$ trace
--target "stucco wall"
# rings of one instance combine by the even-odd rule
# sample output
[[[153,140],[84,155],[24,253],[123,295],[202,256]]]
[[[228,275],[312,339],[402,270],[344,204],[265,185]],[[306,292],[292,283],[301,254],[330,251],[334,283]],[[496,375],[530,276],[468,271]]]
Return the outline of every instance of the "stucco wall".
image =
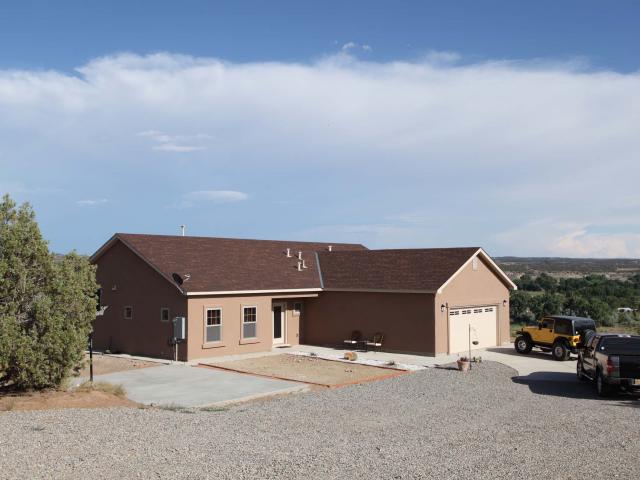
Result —
[[[307,299],[304,319],[302,323],[302,343],[321,345],[342,345],[343,340],[348,339],[353,330],[360,330],[365,338],[372,338],[377,331],[384,334],[383,350],[433,354],[435,348],[433,295],[426,294],[344,292],[321,292],[319,298]]]
[[[168,342],[172,335],[172,323],[160,321],[161,308],[166,307],[170,309],[170,318],[186,315],[187,304],[186,299],[177,289],[120,242],[116,243],[97,260],[97,279],[102,289],[101,304],[108,306],[105,314],[94,321],[94,345],[96,349],[108,349],[114,352],[119,352],[164,358],[173,358],[173,349]],[[133,306],[133,318],[129,320],[124,319],[124,306]],[[186,352],[182,359],[186,359]]]
[[[301,316],[294,315],[293,308],[294,301],[299,301],[304,304],[304,300],[274,299],[270,296],[255,296],[213,297],[190,297],[188,301],[188,353],[189,359],[204,358],[225,355],[269,351],[273,345],[273,329],[272,302],[281,302],[286,304],[285,329],[285,343],[295,345],[299,344],[299,321],[304,315],[304,306]],[[205,343],[205,312],[207,308],[222,308],[222,316],[221,341],[214,343]],[[257,338],[252,340],[245,340],[241,338],[243,306],[257,306]]]
[[[435,303],[436,333],[436,354],[448,354],[448,309],[452,308],[485,305],[494,305],[498,307],[498,344],[509,342],[509,289],[496,275],[483,260],[478,258],[478,268],[475,272],[471,262],[446,286],[441,294],[436,295]],[[441,313],[441,304],[448,305]],[[506,305],[502,304],[506,299]]]

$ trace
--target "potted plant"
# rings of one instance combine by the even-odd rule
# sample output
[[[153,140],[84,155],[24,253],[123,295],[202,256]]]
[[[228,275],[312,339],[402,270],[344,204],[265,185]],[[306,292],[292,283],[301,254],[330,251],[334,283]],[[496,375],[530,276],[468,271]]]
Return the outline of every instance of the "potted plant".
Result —
[[[464,356],[458,358],[457,362],[458,368],[460,371],[467,372],[470,368],[470,361],[468,357]]]

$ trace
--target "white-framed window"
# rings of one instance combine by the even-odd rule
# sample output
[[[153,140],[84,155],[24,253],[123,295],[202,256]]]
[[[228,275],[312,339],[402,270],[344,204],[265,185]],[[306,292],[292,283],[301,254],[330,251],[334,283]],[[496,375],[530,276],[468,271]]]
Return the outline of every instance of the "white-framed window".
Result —
[[[257,306],[243,306],[242,331],[242,338],[246,339],[257,338]]]
[[[222,308],[207,308],[205,311],[205,343],[217,342],[221,342],[222,316]]]
[[[293,315],[295,316],[299,316],[302,312],[302,302],[294,302],[293,305]]]
[[[170,309],[167,307],[162,307],[161,309],[160,316],[160,320],[164,322],[168,322],[170,319]]]
[[[133,317],[133,307],[131,306],[125,306],[124,309],[123,316],[124,314],[124,319],[129,320],[131,320]]]

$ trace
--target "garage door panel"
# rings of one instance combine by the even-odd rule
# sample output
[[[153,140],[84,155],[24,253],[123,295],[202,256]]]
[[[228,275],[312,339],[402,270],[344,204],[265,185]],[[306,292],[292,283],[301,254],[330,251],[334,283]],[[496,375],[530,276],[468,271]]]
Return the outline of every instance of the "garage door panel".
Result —
[[[474,307],[451,309],[449,312],[449,351],[452,353],[460,353],[468,350],[469,346],[469,326],[471,326],[471,341],[478,341],[478,345],[472,345],[472,349],[492,347],[497,345],[497,308],[494,306],[484,306],[480,307]]]

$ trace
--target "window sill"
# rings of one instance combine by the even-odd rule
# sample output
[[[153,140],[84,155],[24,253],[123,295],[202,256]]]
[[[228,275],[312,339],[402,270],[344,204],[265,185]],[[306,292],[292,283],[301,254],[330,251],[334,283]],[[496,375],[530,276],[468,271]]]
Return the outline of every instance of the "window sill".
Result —
[[[257,338],[251,338],[249,339],[240,339],[239,343],[240,345],[249,344],[255,344],[260,343],[260,340]]]
[[[224,346],[226,345],[221,342],[209,342],[211,343],[206,343],[202,344],[202,349],[209,349],[213,348],[226,347]]]

